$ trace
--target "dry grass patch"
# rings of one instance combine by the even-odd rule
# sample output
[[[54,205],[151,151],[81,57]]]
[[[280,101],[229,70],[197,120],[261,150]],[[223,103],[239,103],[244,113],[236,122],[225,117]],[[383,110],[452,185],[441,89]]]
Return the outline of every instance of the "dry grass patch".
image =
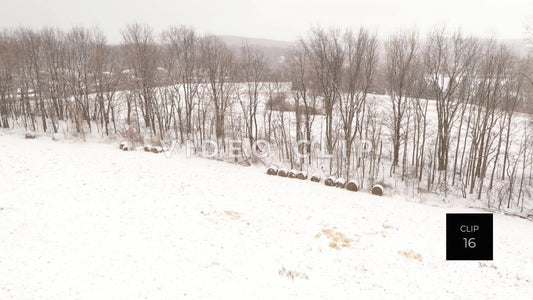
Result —
[[[353,242],[353,240],[349,238],[344,234],[342,232],[338,231],[336,227],[332,227],[334,228],[326,228],[324,229],[320,232],[315,235],[315,239],[316,238],[324,237],[329,240],[329,247],[335,249],[348,248],[351,246],[351,242]]]
[[[228,216],[233,220],[240,220],[241,218],[241,214],[239,212],[227,210],[226,209],[225,214]]]
[[[219,221],[229,220],[227,219],[234,220],[243,222],[247,222],[246,221],[242,219],[242,216],[240,212],[229,210],[225,210],[224,212],[214,211],[206,212],[202,211],[201,214],[208,218],[207,219],[207,220],[215,224],[219,224]]]
[[[367,235],[381,235],[383,237],[387,237],[387,233],[385,231],[381,230],[380,231],[376,231],[364,233]]]
[[[278,272],[281,277],[285,276],[292,280],[293,280],[296,278],[304,279],[309,280],[309,279],[308,275],[302,272],[292,271],[294,270],[288,270],[284,267],[282,267]]]
[[[496,267],[495,265],[491,263],[492,264],[481,262],[479,262],[479,267],[486,268],[490,268],[497,269],[497,265]]]
[[[417,253],[412,250],[401,250],[403,251],[398,251],[399,254],[407,258],[416,260],[421,261],[422,261],[422,257],[420,253]]]

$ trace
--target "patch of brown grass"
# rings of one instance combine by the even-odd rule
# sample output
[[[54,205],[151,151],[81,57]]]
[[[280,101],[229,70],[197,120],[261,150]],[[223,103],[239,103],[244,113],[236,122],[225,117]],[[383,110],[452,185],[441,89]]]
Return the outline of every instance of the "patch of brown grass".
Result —
[[[241,214],[239,212],[227,210],[225,212],[226,216],[227,215],[233,220],[240,220],[241,218]]]
[[[220,220],[221,221],[228,218],[232,220],[236,220],[238,221],[245,222],[247,221],[243,220],[240,212],[229,210],[227,210],[223,212],[213,211],[207,212],[201,211],[201,214],[208,218],[206,219],[214,224],[218,224]]]
[[[421,261],[422,261],[422,257],[420,253],[417,253],[412,250],[401,250],[403,251],[398,251],[399,254],[407,258],[416,260]]]
[[[381,235],[383,237],[387,237],[387,233],[385,231],[382,230],[380,231],[369,232],[365,234],[367,235]]]
[[[498,269],[496,268],[498,267],[493,264],[490,264],[482,262],[479,262],[479,266],[484,268],[488,268],[489,267],[494,269]]]
[[[286,267],[282,267],[278,272],[280,276],[285,276],[292,280],[293,280],[296,278],[304,279],[309,280],[309,279],[308,275],[302,272],[292,271],[294,270],[288,270],[284,268]]]
[[[315,235],[315,238],[319,238],[323,236],[327,239],[329,239],[330,240],[329,245],[330,248],[339,249],[344,248],[348,248],[350,247],[353,240],[347,237],[341,232],[336,230],[336,226],[332,228],[326,228],[324,229],[320,232]]]

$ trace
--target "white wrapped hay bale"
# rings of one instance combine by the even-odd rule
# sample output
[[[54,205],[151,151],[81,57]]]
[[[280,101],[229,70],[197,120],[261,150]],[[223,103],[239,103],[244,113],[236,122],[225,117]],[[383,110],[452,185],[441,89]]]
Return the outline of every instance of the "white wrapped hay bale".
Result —
[[[288,177],[291,178],[296,178],[297,176],[297,172],[299,172],[293,169],[288,172]]]
[[[32,131],[26,131],[25,134],[25,139],[34,139],[36,138],[36,134]]]
[[[303,171],[299,171],[296,176],[298,179],[302,180],[306,180],[307,178],[307,172]]]
[[[155,146],[157,147],[152,147],[152,153],[157,153],[155,154],[163,152],[163,148],[159,146]]]
[[[288,173],[286,169],[282,168],[281,167],[278,171],[278,176],[285,177],[289,176],[288,175]]]
[[[122,150],[123,150],[124,146],[129,143],[125,141],[121,142],[119,145],[119,149]]]
[[[334,176],[330,176],[326,178],[324,182],[326,186],[335,186],[336,178]]]
[[[383,194],[384,189],[382,185],[378,184],[377,184],[373,186],[371,192],[374,195],[382,196]]]
[[[144,151],[147,152],[151,152],[153,147],[154,146],[149,145],[145,145],[143,148]]]
[[[355,192],[359,190],[359,188],[356,182],[354,181],[349,181],[346,185],[346,189],[350,191],[354,191]]]
[[[321,178],[320,174],[316,173],[314,173],[311,177],[311,181],[316,182],[320,182]]]
[[[344,188],[345,186],[346,180],[344,178],[340,177],[335,180],[335,186],[339,188]]]
[[[278,168],[275,166],[270,166],[267,170],[267,174],[270,175],[277,175],[278,173]]]
[[[134,146],[128,142],[127,142],[123,144],[121,149],[124,151],[131,151],[135,150]]]

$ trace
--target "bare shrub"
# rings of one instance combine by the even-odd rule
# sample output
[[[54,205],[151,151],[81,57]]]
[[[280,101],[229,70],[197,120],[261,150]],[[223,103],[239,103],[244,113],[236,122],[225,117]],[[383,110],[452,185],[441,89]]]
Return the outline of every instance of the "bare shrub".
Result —
[[[266,107],[271,108],[269,109],[282,112],[293,111],[294,111],[294,106],[287,101],[287,97],[285,93],[277,93],[277,94],[269,98],[266,103]]]
[[[133,145],[134,145],[138,143],[142,143],[143,140],[138,129],[135,126],[129,125],[123,128],[120,132],[121,136],[126,139]]]

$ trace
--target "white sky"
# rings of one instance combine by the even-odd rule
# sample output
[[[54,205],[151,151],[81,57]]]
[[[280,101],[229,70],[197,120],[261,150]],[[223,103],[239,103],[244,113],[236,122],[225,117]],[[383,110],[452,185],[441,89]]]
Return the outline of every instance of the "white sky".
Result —
[[[192,26],[202,33],[210,33],[285,40],[294,40],[307,33],[310,26],[319,24],[325,27],[356,27],[363,25],[377,31],[383,37],[399,28],[418,27],[422,33],[436,25],[446,24],[452,27],[461,26],[464,32],[484,36],[493,35],[498,38],[525,38],[525,23],[533,18],[533,0],[400,0],[396,1],[376,0],[221,0],[144,0],[0,0],[0,28],[11,28],[20,25],[37,28],[47,25],[67,29],[74,25],[98,26],[104,30],[111,42],[120,42],[120,32],[125,24],[135,21],[150,24],[157,32],[172,24],[183,24]]]

